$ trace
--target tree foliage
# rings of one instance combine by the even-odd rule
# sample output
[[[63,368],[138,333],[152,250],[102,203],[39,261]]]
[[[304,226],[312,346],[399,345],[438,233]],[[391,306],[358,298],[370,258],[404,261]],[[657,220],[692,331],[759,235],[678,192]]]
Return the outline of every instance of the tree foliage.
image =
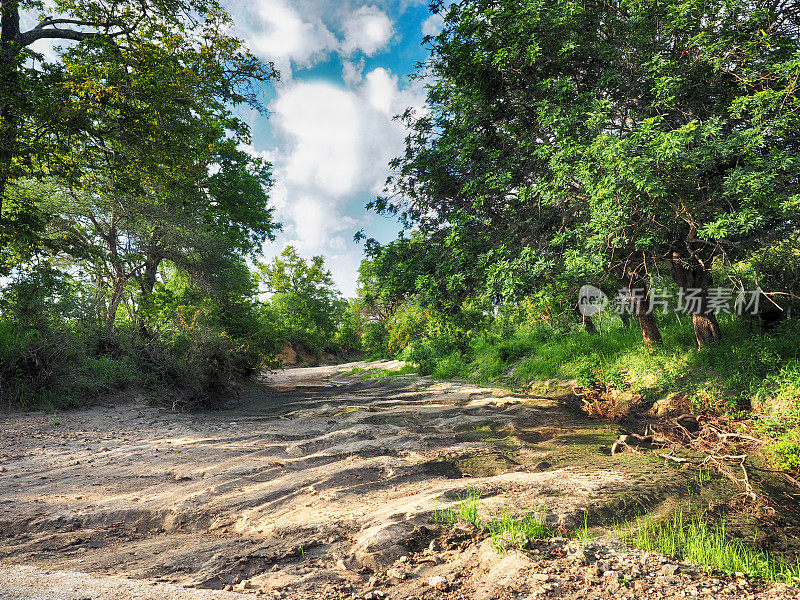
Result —
[[[346,304],[334,284],[330,271],[325,268],[323,256],[315,256],[308,260],[304,259],[293,246],[287,246],[281,254],[268,263],[263,263],[259,265],[261,290],[272,295],[267,310],[279,325],[288,341],[313,350],[331,348]]]
[[[800,18],[790,3],[729,1],[589,2],[530,0],[512,5],[482,0],[464,0],[446,9],[443,33],[429,40],[432,53],[421,74],[429,74],[428,113],[403,117],[411,130],[404,155],[395,160],[389,196],[374,203],[376,210],[397,213],[406,225],[418,227],[429,243],[445,251],[449,239],[470,240],[477,257],[467,269],[479,280],[517,295],[555,283],[563,289],[576,289],[576,283],[604,278],[632,286],[648,287],[656,274],[671,277],[680,288],[709,289],[714,264],[742,260],[755,249],[794,234],[797,226],[798,178],[797,150],[800,107],[796,87],[800,66],[798,46]],[[719,328],[706,303],[693,316],[698,345],[719,338]],[[521,277],[501,278],[507,271],[526,273]],[[464,245],[446,254],[456,260]],[[527,290],[513,290],[522,279]],[[461,270],[455,278],[472,279]]]

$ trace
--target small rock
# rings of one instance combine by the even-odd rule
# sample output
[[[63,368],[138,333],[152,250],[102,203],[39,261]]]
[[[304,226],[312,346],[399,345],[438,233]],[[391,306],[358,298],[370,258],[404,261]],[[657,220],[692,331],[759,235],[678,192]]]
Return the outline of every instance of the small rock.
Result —
[[[276,572],[279,571],[279,566],[276,564],[274,564],[271,569],[272,572]]]
[[[238,591],[242,591],[253,588],[251,584],[248,580],[244,580],[237,585],[236,588]]]
[[[604,575],[604,573],[610,570],[610,564],[608,561],[598,560],[595,565],[597,575],[600,576]]]
[[[223,587],[224,591],[233,591],[233,585],[229,584]]]
[[[576,562],[581,562],[585,561],[586,557],[586,551],[584,545],[579,542],[571,541],[565,545],[565,549],[567,553],[567,557]]]
[[[109,450],[110,449],[106,446],[104,446],[100,448],[101,453],[102,452],[108,452]]]
[[[431,576],[428,580],[428,586],[443,591],[448,589],[449,584],[446,578],[442,576]]]
[[[547,582],[550,578],[549,574],[543,573],[534,573],[530,575],[530,578],[534,580],[534,581],[543,582]]]
[[[407,573],[403,570],[399,568],[395,567],[391,567],[386,571],[386,575],[390,580],[393,579],[400,581],[404,580],[407,576]]]
[[[662,565],[661,569],[661,573],[665,575],[670,576],[674,575],[679,570],[679,566],[674,564],[667,563],[667,564]]]

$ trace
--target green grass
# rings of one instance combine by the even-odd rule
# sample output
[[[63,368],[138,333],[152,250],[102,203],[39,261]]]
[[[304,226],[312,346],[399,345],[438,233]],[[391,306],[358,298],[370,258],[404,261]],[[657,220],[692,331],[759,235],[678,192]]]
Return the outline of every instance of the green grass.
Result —
[[[631,529],[617,528],[617,533],[625,544],[647,551],[656,552],[705,567],[716,569],[729,574],[742,573],[752,577],[787,583],[800,583],[800,561],[795,565],[784,563],[764,552],[751,548],[742,540],[732,538],[727,534],[725,520],[711,521],[687,510],[677,509],[667,518],[658,520],[650,516],[639,517]],[[543,511],[531,511],[520,517],[505,509],[485,522],[479,517],[480,491],[470,488],[453,503],[443,509],[435,508],[431,520],[438,524],[450,524],[462,521],[472,523],[478,528],[489,532],[494,546],[501,552],[512,546],[522,550],[529,540],[550,538],[563,533],[549,524]],[[589,538],[588,516],[585,512],[582,524],[565,536],[584,541]],[[701,472],[698,476],[702,481],[706,476]]]
[[[733,412],[749,409],[752,401],[774,398],[788,400],[800,398],[800,319],[787,320],[768,333],[761,332],[752,321],[729,315],[721,315],[722,342],[697,350],[690,320],[673,317],[659,319],[663,345],[650,350],[643,345],[639,328],[634,325],[626,329],[616,320],[604,323],[603,334],[590,335],[585,332],[564,333],[543,327],[524,326],[484,331],[470,337],[466,349],[443,337],[419,340],[406,357],[418,366],[421,373],[444,379],[459,377],[478,384],[507,386],[513,389],[522,389],[553,380],[576,380],[581,386],[608,385],[642,395],[646,401],[654,401],[670,393],[686,395],[695,410],[725,410]]]
[[[365,380],[389,377],[395,377],[404,375],[418,373],[417,368],[410,364],[405,364],[400,368],[395,370],[376,367],[365,368],[361,367],[355,367],[348,371],[346,371],[342,374],[361,374],[360,380]]]
[[[546,517],[543,511],[530,512],[521,517],[517,517],[506,508],[487,524],[487,529],[490,531],[493,545],[501,551],[506,549],[506,541],[511,540],[512,544],[522,549],[527,541],[533,539],[548,539],[556,536],[556,531],[547,522]]]
[[[469,522],[480,528],[483,526],[479,518],[478,511],[480,499],[480,492],[474,489],[469,488],[466,493],[458,498],[458,501],[443,509],[434,508],[432,519],[434,523],[443,524],[455,523],[459,520]]]
[[[439,524],[450,524],[460,521],[470,522],[480,529],[488,531],[491,537],[493,545],[501,552],[509,548],[509,541],[512,547],[523,549],[528,540],[535,539],[549,539],[559,533],[547,523],[544,511],[531,511],[520,517],[516,516],[510,510],[505,509],[487,521],[481,520],[479,515],[480,491],[470,488],[451,505],[442,509],[435,508],[432,517],[433,522]],[[582,532],[586,534],[585,523]]]
[[[794,566],[779,561],[764,552],[753,549],[744,542],[727,535],[724,519],[717,522],[710,521],[695,514],[687,513],[682,509],[678,509],[665,519],[657,520],[650,516],[639,517],[632,530],[619,532],[623,543],[648,551],[653,551],[730,574],[741,573],[754,577],[789,583],[797,583],[800,579],[800,562]]]

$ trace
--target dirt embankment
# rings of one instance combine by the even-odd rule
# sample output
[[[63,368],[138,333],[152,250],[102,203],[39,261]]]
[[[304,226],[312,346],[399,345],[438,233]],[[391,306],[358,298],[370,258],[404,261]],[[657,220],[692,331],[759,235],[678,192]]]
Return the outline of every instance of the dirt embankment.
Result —
[[[609,447],[619,434],[614,427],[573,414],[548,398],[516,396],[505,391],[434,382],[413,376],[367,380],[338,372],[351,366],[286,370],[273,375],[225,410],[199,414],[175,414],[141,400],[58,414],[5,413],[0,416],[0,598],[181,598],[238,597],[224,588],[288,598],[500,597],[511,592],[566,595],[570,589],[605,590],[604,568],[593,585],[579,569],[595,569],[598,558],[582,559],[563,568],[580,579],[546,574],[531,556],[512,552],[502,556],[481,536],[432,525],[431,512],[453,501],[470,489],[481,491],[481,511],[543,509],[551,522],[570,527],[587,515],[590,520],[622,519],[685,491],[689,475],[647,453],[610,456]]]

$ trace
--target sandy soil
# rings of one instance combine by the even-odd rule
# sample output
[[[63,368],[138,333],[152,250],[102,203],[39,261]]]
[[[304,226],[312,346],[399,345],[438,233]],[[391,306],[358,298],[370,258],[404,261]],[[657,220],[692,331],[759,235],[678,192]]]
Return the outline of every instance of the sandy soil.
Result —
[[[430,523],[432,510],[454,501],[469,488],[481,491],[481,511],[543,509],[551,521],[570,526],[585,515],[623,515],[677,492],[685,484],[680,473],[649,456],[607,455],[616,429],[571,413],[549,398],[521,397],[505,391],[434,382],[414,376],[366,379],[359,373],[342,374],[361,364],[287,370],[270,375],[222,411],[178,415],[139,398],[58,414],[4,412],[0,421],[0,598],[85,599],[242,597],[222,590],[231,584],[241,591],[287,598],[426,597],[439,592],[426,586],[430,576],[443,575],[463,597],[491,597],[509,582],[487,583],[479,573],[501,559],[481,545],[457,541],[435,556],[430,553],[444,534]],[[416,555],[414,574],[372,597],[376,576]]]

